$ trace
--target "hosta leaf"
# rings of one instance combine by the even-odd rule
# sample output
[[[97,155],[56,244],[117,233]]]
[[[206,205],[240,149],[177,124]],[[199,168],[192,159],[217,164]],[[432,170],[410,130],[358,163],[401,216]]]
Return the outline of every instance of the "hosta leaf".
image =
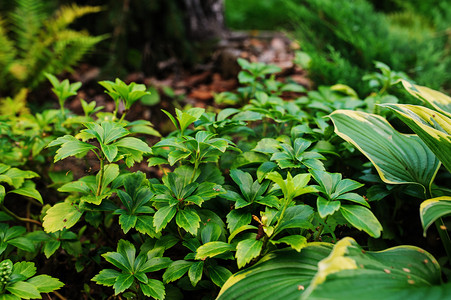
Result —
[[[382,226],[372,212],[368,208],[358,205],[341,205],[340,211],[344,218],[352,225],[358,229],[367,232],[371,236],[375,238],[379,238],[382,230]]]
[[[272,240],[271,242],[274,244],[277,244],[284,243],[288,245],[294,249],[298,252],[300,252],[302,248],[304,248],[307,244],[307,240],[304,236],[298,235],[289,235],[291,236],[287,236],[283,237],[276,241]]]
[[[188,273],[188,276],[193,286],[196,286],[197,284],[200,280],[202,276],[204,264],[204,261],[198,261],[196,262],[190,266]]]
[[[377,252],[364,251],[353,239],[347,237],[338,242],[328,257],[318,263],[318,272],[300,299],[312,299],[316,300],[328,298],[332,295],[337,299],[388,299],[392,300],[399,299],[432,299],[437,300],[442,298],[451,287],[445,286],[436,286],[441,284],[440,268],[437,262],[430,254],[419,248],[410,246],[400,246]]]
[[[387,183],[394,184],[404,184],[408,183],[419,184],[423,186],[425,190],[429,187],[435,176],[440,164],[437,158],[417,136],[400,134],[386,120],[379,116],[356,111],[351,111],[339,110],[332,113],[330,116],[335,126],[335,132],[341,137],[356,146],[373,164],[376,168],[382,180]]]
[[[106,286],[112,286],[115,282],[117,278],[121,275],[121,273],[115,270],[111,269],[104,269],[99,272],[100,273],[96,275],[91,279],[94,281],[98,284]]]
[[[451,118],[451,97],[448,96],[440,92],[434,90],[427,87],[413,84],[405,80],[401,80],[404,87],[409,93],[418,98],[425,101],[437,110]]]
[[[19,297],[22,299],[30,299],[41,298],[40,292],[38,290],[35,286],[30,283],[23,281],[18,281],[14,283],[6,286],[6,290],[8,291],[14,295]]]
[[[156,212],[154,216],[153,223],[155,227],[157,232],[159,232],[166,227],[166,226],[172,219],[175,215],[177,211],[177,210],[176,206],[166,206],[161,208]]]
[[[421,106],[409,105],[402,105],[388,105],[384,106],[393,110],[399,118],[411,128],[422,140],[451,173],[451,118],[439,112]]]
[[[176,222],[178,226],[184,229],[188,232],[194,235],[196,235],[199,224],[201,220],[199,216],[196,211],[187,209],[186,208],[182,210],[179,210],[176,216]]]
[[[28,280],[27,282],[33,285],[37,288],[40,293],[49,293],[62,287],[64,284],[57,279],[47,275],[38,275]]]
[[[161,281],[153,279],[149,279],[147,284],[140,283],[140,287],[144,295],[155,298],[155,299],[162,300],[165,298],[165,289],[164,285]]]
[[[193,263],[194,262],[182,260],[178,260],[170,264],[163,275],[163,280],[166,284],[167,283],[174,281],[180,278],[187,272]]]
[[[78,208],[77,204],[66,202],[62,202],[54,205],[54,206],[47,210],[46,214],[43,219],[43,227],[46,232],[55,232],[61,230],[65,228],[67,229],[75,225],[82,215],[83,212]]]
[[[263,242],[262,240],[250,239],[246,239],[241,241],[237,244],[235,257],[237,258],[237,262],[238,268],[242,268],[243,267],[253,259],[259,256],[263,246]]]
[[[220,241],[214,241],[205,244],[198,248],[196,254],[195,259],[199,259],[202,260],[209,257],[213,257],[220,254],[231,251],[235,250],[234,246],[224,242]]]
[[[421,203],[420,208],[420,215],[422,226],[424,230],[424,236],[426,236],[426,233],[430,225],[443,216],[451,214],[451,197],[447,196],[441,196],[443,197],[438,197],[427,200]],[[437,230],[442,230],[441,228]]]

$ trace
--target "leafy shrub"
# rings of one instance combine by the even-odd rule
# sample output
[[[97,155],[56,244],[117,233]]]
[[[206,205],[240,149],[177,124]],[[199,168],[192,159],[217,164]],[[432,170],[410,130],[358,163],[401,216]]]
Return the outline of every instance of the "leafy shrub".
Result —
[[[446,46],[450,41],[440,32],[433,28],[434,24],[430,24],[427,18],[421,17],[416,10],[408,11],[400,15],[399,13],[388,16],[374,10],[372,6],[365,0],[347,1],[343,2],[326,0],[305,0],[299,2],[287,1],[294,24],[293,28],[299,39],[302,49],[310,55],[311,59],[308,67],[311,78],[318,84],[329,84],[341,83],[349,85],[355,89],[361,94],[367,94],[370,89],[359,84],[360,78],[372,68],[373,61],[380,61],[397,70],[404,71],[416,81],[434,88],[449,87],[450,79],[445,69],[449,68],[451,61],[446,52]]]
[[[148,93],[143,85],[116,80],[100,82],[115,104],[114,112],[100,112],[94,103],[81,102],[85,114],[79,117],[63,107],[66,98],[77,91],[78,83],[60,82],[48,74],[62,109],[46,111],[33,119],[24,111],[0,123],[7,133],[0,138],[25,143],[15,132],[26,128],[18,122],[17,129],[9,123],[26,119],[35,131],[30,139],[34,143],[42,138],[42,132],[49,132],[43,146],[36,149],[36,154],[13,162],[22,169],[6,164],[0,166],[1,196],[0,255],[12,262],[42,258],[46,265],[56,255],[72,267],[72,272],[84,272],[85,278],[105,287],[91,290],[90,296],[100,298],[113,294],[119,297],[168,299],[182,293],[189,297],[192,293],[224,299],[252,298],[264,295],[281,295],[287,298],[323,298],[333,290],[344,298],[362,298],[366,290],[348,286],[367,287],[370,279],[377,278],[378,288],[396,299],[402,293],[423,295],[429,293],[439,300],[451,287],[442,284],[440,266],[432,255],[418,247],[400,246],[373,253],[376,242],[400,244],[406,237],[405,228],[397,228],[391,224],[407,220],[393,206],[393,201],[407,201],[414,197],[424,199],[441,162],[418,137],[396,133],[381,116],[369,113],[387,114],[375,104],[393,109],[398,99],[387,94],[401,75],[380,64],[381,73],[367,77],[380,92],[362,101],[351,87],[340,84],[305,93],[303,88],[275,82],[272,66],[241,61],[243,68],[240,79],[244,86],[237,92],[244,105],[217,111],[188,107],[165,113],[176,129],[167,136],[161,138],[150,123],[142,120],[128,122],[125,117],[133,103]],[[52,171],[53,163],[70,159],[74,162],[86,162],[91,169],[73,177]],[[437,211],[450,201],[440,198],[423,204],[424,230],[441,215]],[[43,184],[38,184],[50,197],[41,197],[32,180],[38,180],[30,162],[47,165],[39,168]],[[34,204],[35,209],[27,208],[26,217],[16,214],[17,206],[10,200],[14,198]],[[338,116],[361,116],[346,131],[337,122]],[[357,132],[363,143],[350,144],[340,138],[347,131]],[[289,100],[279,98],[284,90],[300,92],[299,97]],[[412,182],[418,189],[396,189],[391,183]],[[381,178],[376,177],[370,164],[363,162],[359,150],[369,156]],[[133,171],[146,161],[153,172]],[[386,164],[389,154],[400,154],[397,160]],[[53,122],[44,122],[44,115],[58,115]],[[153,135],[157,142],[149,146],[147,135]],[[6,148],[3,155],[13,157],[9,152],[17,149]],[[443,196],[447,197],[447,189],[439,189]],[[388,206],[391,213],[383,211]],[[13,224],[25,223],[27,227]]]

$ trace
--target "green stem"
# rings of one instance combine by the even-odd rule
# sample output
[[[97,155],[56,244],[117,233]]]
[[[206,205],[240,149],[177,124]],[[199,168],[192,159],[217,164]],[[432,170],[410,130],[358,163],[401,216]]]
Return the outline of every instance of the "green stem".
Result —
[[[6,213],[15,219],[19,221],[31,223],[38,224],[36,225],[42,226],[42,225],[39,221],[32,219],[27,218],[23,218],[18,216],[14,213],[8,209],[2,204],[0,204],[0,209],[1,209]]]
[[[272,235],[269,239],[270,241],[274,237],[276,232],[277,232],[278,227],[280,226],[281,222],[283,219],[285,212],[292,200],[284,198],[284,203],[285,203],[283,207],[280,215],[274,228],[274,230]]]
[[[442,218],[440,218],[435,221],[435,223],[436,227],[443,245],[447,254],[448,258],[448,259],[451,263],[451,240],[447,230],[446,226],[445,226]]]
[[[196,172],[199,166],[199,162],[198,153],[196,153],[196,156],[195,163],[192,175],[190,181],[191,184],[194,180]]]
[[[99,196],[101,191],[101,187],[104,174],[104,160],[102,157],[100,160],[100,178],[98,184],[96,196]]]
[[[320,226],[318,230],[314,236],[314,241],[319,241],[319,237],[320,238],[326,224],[326,219],[327,221],[328,216],[326,216]],[[336,238],[335,239],[336,241]]]

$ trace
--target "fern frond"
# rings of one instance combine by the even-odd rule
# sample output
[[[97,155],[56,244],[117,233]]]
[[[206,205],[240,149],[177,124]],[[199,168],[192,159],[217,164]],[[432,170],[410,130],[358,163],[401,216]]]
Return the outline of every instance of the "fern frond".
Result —
[[[48,29],[52,31],[58,31],[64,29],[76,19],[81,17],[87,14],[99,12],[103,9],[99,6],[79,6],[75,4],[72,4],[67,6],[63,6],[59,8],[52,19],[46,24]]]
[[[31,0],[16,0],[16,4],[17,6],[14,11],[10,13],[9,18],[11,25],[11,31],[13,34],[13,38],[16,43],[16,47],[18,50],[18,57],[24,57],[29,50],[32,44],[36,42],[42,27],[44,21],[47,17],[44,7],[41,1]]]
[[[16,115],[29,114],[30,112],[27,106],[26,98],[27,98],[28,91],[26,88],[22,88],[13,98],[9,97],[2,99],[0,99],[0,115],[7,115],[5,116]]]
[[[5,81],[5,77],[8,72],[8,67],[14,60],[16,54],[16,50],[15,50],[13,41],[7,36],[7,31],[5,27],[5,21],[0,18],[0,74],[0,79],[3,84]]]

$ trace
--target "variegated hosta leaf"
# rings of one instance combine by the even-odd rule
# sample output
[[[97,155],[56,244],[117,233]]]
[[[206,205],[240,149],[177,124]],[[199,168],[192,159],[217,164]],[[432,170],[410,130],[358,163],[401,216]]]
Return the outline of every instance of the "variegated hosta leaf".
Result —
[[[435,109],[446,115],[451,118],[451,97],[448,96],[440,92],[434,90],[427,87],[416,85],[402,79],[402,83],[404,87],[409,93],[418,98],[425,101]]]
[[[393,110],[399,118],[411,128],[423,141],[429,148],[434,153],[447,169],[451,172],[451,118],[441,113],[422,106],[393,104],[384,106]]]
[[[377,115],[356,111],[342,110],[338,110],[333,113],[330,116],[335,126],[335,131],[338,135],[358,148],[374,165],[383,181],[392,184],[419,184],[423,186],[425,190],[429,187],[433,180],[440,165],[439,161],[433,153],[418,136],[402,134],[397,131],[383,118]]]
[[[426,232],[430,225],[443,216],[451,214],[451,197],[447,196],[441,196],[443,197],[438,197],[426,200],[420,206],[420,215],[421,221],[424,231],[424,236],[426,236]],[[445,228],[441,228],[438,230],[448,230]]]
[[[387,299],[393,300],[406,299],[420,300],[425,299],[432,300],[446,299],[451,291],[451,284],[441,285],[441,276],[440,267],[435,258],[422,249],[411,246],[400,246],[377,252],[366,252],[351,238],[347,237],[337,243],[328,257],[319,262],[318,271],[303,295],[301,299],[317,300],[322,299],[362,299],[372,300]]]

